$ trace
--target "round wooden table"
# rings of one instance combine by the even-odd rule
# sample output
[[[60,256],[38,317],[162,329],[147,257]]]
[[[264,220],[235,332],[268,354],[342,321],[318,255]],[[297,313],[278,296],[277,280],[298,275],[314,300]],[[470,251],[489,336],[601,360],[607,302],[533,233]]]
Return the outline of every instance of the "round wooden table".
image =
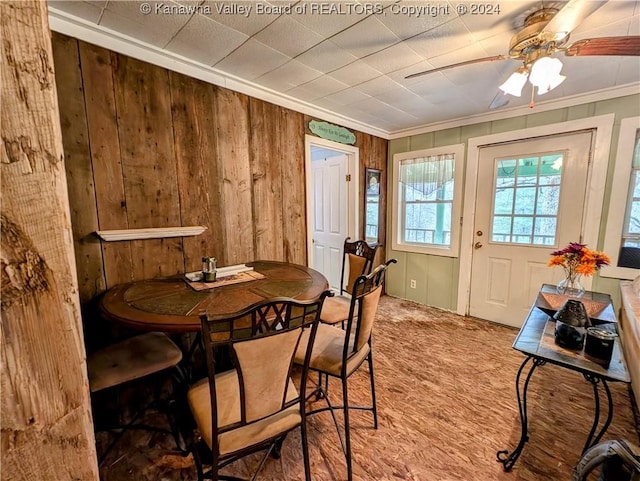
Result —
[[[260,279],[198,291],[194,290],[183,277],[172,277],[148,280],[119,285],[107,291],[100,301],[99,306],[100,312],[106,319],[118,322],[137,330],[181,333],[186,332],[195,332],[200,330],[199,312],[205,311],[211,314],[232,314],[265,299],[277,297],[289,297],[301,300],[312,300],[318,298],[329,286],[325,277],[317,271],[304,266],[288,263],[268,261],[256,261],[245,264],[266,277]]]

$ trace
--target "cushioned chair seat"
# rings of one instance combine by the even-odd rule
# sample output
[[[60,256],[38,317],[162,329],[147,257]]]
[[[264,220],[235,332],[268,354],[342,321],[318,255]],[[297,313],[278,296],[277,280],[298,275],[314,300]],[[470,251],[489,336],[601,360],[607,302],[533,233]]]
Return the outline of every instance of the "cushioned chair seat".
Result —
[[[125,383],[160,371],[175,366],[182,359],[182,352],[164,333],[156,332],[150,332],[124,340],[95,352],[88,356],[87,360],[89,381],[91,392],[95,392]]]
[[[321,313],[321,321],[327,324],[338,324],[348,319],[351,302],[350,298],[343,296],[336,296],[325,299]],[[354,313],[357,314],[357,305]]]
[[[367,244],[364,240],[358,240],[350,243],[348,236],[344,244],[343,252],[342,271],[340,283],[340,295],[326,299],[321,314],[321,322],[332,325],[346,322],[349,317],[349,312],[351,301],[350,297],[343,296],[344,292],[351,293],[355,284],[357,278],[370,273],[378,246],[372,247]],[[357,314],[357,304],[356,309],[353,314]],[[345,273],[348,269],[348,275]]]
[[[222,456],[262,442],[299,425],[302,421],[299,403],[263,419],[223,433],[219,435],[219,449]],[[240,405],[240,395],[238,378],[236,370],[232,370],[216,375],[218,424],[220,428],[240,422],[241,418]],[[210,391],[208,377],[194,385],[188,392],[188,401],[203,440],[212,448],[212,424]],[[286,398],[288,402],[299,395],[290,378]]]
[[[345,331],[329,325],[319,324],[309,365],[310,369],[321,371],[338,377],[341,375],[342,359],[345,337]],[[362,348],[347,360],[347,376],[351,374],[366,358],[370,351],[369,344],[365,344]],[[302,337],[295,356],[295,363],[301,363],[304,361],[304,357],[308,340],[308,333],[304,332]],[[350,336],[349,349],[353,349],[354,336]]]

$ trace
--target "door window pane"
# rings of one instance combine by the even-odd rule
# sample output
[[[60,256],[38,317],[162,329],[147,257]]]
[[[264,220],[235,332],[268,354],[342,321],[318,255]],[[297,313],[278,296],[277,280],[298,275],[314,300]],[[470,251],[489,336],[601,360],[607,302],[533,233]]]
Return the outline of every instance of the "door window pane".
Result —
[[[491,241],[498,243],[510,243],[536,245],[554,245],[556,236],[563,154],[558,152],[534,157],[496,160],[495,184]]]

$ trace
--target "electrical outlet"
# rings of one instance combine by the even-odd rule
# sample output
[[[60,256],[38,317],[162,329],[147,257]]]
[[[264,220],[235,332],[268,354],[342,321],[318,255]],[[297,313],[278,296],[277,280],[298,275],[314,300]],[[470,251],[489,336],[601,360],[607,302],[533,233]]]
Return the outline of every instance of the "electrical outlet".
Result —
[[[415,289],[416,287],[416,280],[412,279],[410,281],[410,288]]]

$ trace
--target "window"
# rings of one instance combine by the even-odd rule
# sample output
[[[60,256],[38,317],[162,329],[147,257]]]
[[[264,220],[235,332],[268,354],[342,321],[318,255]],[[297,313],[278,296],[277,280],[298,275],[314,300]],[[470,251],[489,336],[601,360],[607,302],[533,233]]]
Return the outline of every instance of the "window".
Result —
[[[631,168],[630,185],[628,191],[628,199],[626,205],[626,212],[622,235],[622,247],[629,247],[640,248],[640,153],[640,129],[636,129],[636,132],[631,163]]]
[[[553,246],[556,242],[557,221],[564,152],[558,152],[524,158],[498,159],[495,165],[493,211],[491,229],[491,242],[498,243],[521,244],[544,246]]]
[[[394,193],[392,223],[392,249],[406,251],[457,257],[458,252],[462,188],[462,168],[464,145],[463,144],[404,153],[394,155],[393,178]]]
[[[640,272],[640,120],[640,116],[621,120],[620,131],[611,194],[604,246],[604,250],[611,258],[611,265],[603,269],[599,275],[624,279],[634,279]],[[619,186],[627,186],[626,189]]]

